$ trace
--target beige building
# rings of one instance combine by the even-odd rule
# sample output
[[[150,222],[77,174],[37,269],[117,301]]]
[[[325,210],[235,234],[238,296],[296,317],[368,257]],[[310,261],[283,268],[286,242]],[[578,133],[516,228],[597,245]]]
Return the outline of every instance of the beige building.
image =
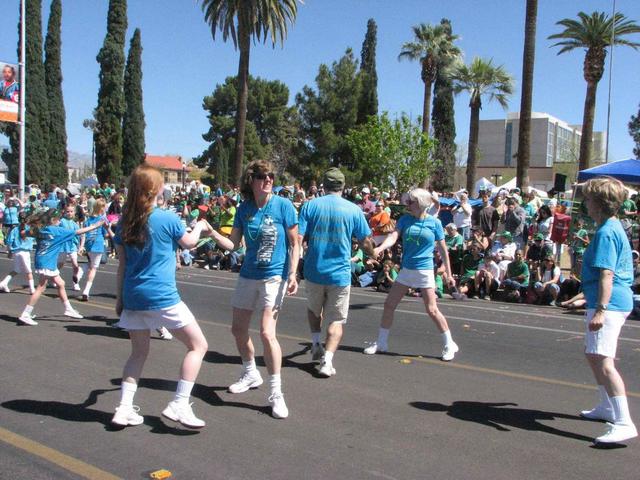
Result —
[[[190,170],[181,156],[161,156],[146,154],[145,159],[145,163],[158,169],[163,173],[163,176],[165,185],[179,187],[189,182],[188,177]]]
[[[531,150],[529,174],[531,186],[546,191],[553,187],[555,173],[567,175],[567,189],[575,179],[577,168],[581,135],[581,125],[571,125],[548,114],[533,112],[531,122]],[[519,112],[511,113],[503,120],[480,120],[479,125],[478,159],[477,178],[485,177],[494,183],[504,183],[516,175],[519,120]],[[603,163],[605,158],[606,132],[594,132],[593,137],[594,144],[592,165]]]

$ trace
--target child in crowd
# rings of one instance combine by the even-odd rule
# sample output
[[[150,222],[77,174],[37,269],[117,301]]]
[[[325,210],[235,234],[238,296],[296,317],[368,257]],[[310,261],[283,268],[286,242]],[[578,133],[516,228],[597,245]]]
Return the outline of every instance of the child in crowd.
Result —
[[[391,260],[384,260],[382,270],[377,273],[375,281],[375,289],[380,292],[388,293],[396,279],[397,273]]]
[[[93,282],[103,254],[105,254],[105,237],[113,238],[113,235],[106,221],[105,212],[106,204],[103,198],[98,198],[94,205],[91,214],[85,221],[85,226],[91,226],[98,223],[102,225],[107,225],[99,229],[92,229],[90,234],[85,236],[85,246],[89,259],[89,266],[87,274],[87,281],[81,297],[81,301],[88,301]]]
[[[65,281],[61,278],[57,265],[58,256],[64,244],[76,236],[102,227],[104,221],[98,221],[90,226],[73,231],[61,228],[59,213],[53,209],[43,212],[34,214],[26,221],[30,228],[30,234],[36,239],[35,272],[40,275],[39,283],[24,309],[18,320],[22,323],[28,325],[38,325],[33,319],[33,310],[37,302],[47,286],[47,282],[51,280],[57,287],[59,297],[64,306],[64,315],[73,318],[83,318],[81,314],[72,307],[65,292]]]
[[[0,290],[9,293],[9,283],[13,277],[19,274],[23,274],[27,277],[31,294],[35,293],[35,289],[31,266],[31,257],[30,253],[33,248],[33,238],[28,235],[27,226],[23,223],[17,228],[13,228],[9,234],[6,243],[10,253],[13,256],[14,264],[13,270],[0,282]]]
[[[490,297],[493,296],[499,287],[502,275],[502,272],[497,262],[498,257],[487,253],[484,258],[478,269],[474,278],[474,289],[478,294],[481,299],[490,300]]]
[[[59,255],[57,264],[58,270],[61,270],[67,260],[71,262],[73,269],[73,289],[80,292],[80,287],[79,282],[83,275],[83,271],[78,264],[78,251],[83,249],[83,237],[75,236],[63,245],[62,250]],[[64,215],[60,222],[60,226],[68,230],[76,231],[79,227],[75,220],[75,216],[76,208],[72,205],[68,205],[64,210]]]
[[[576,222],[576,230],[573,236],[570,249],[571,249],[571,268],[579,270],[578,264],[581,263],[584,252],[589,243],[589,238],[587,230],[584,227],[584,219],[578,218]]]

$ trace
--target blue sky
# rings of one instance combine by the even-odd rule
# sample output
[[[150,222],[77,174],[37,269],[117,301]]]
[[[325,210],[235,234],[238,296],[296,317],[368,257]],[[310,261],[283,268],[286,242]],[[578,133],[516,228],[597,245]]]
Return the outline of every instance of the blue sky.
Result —
[[[475,56],[492,57],[496,63],[503,64],[516,80],[516,91],[510,102],[509,112],[519,110],[525,0],[307,0],[299,8],[298,19],[290,29],[284,48],[259,45],[253,46],[250,67],[252,75],[282,81],[290,87],[290,103],[305,84],[313,85],[320,63],[332,63],[352,46],[358,59],[368,18],[374,18],[378,25],[377,69],[380,109],[394,113],[407,112],[415,117],[421,113],[423,93],[418,64],[396,60],[402,43],[412,39],[411,26],[422,22],[437,23],[443,16],[450,19],[468,62]],[[147,152],[157,154],[179,154],[189,157],[197,155],[207,146],[201,136],[208,128],[206,114],[202,109],[202,99],[228,76],[236,74],[238,56],[231,43],[224,43],[219,36],[214,44],[197,0],[129,0],[127,49],[132,30],[138,26],[142,33]],[[98,64],[94,59],[104,40],[108,0],[63,0],[63,72],[69,149],[83,153],[91,152],[91,135],[82,126],[82,120],[91,116],[98,90]],[[576,51],[558,56],[546,37],[560,30],[554,23],[559,19],[576,16],[579,8],[589,13],[595,10],[611,11],[611,0],[539,0],[533,110],[551,114],[572,124],[581,124],[586,84],[582,76],[583,51]],[[640,100],[640,52],[619,47],[614,50],[614,66],[611,123],[610,160],[632,157],[633,143],[626,129],[631,115],[637,113]],[[0,18],[0,61],[16,61],[17,26],[20,0],[3,0],[3,14]],[[469,118],[468,97],[462,93],[456,100],[457,142],[467,142]],[[608,64],[605,75],[599,86],[595,130],[606,129]],[[617,0],[617,9],[640,23],[640,5],[637,0]],[[480,119],[504,118],[505,113],[499,105],[485,104]],[[43,0],[43,31],[48,17],[49,0]]]

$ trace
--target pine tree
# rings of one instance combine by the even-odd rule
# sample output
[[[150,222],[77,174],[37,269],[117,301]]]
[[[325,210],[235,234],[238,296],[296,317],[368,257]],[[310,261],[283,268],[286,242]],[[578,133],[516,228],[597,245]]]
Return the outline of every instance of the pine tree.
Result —
[[[124,52],[125,38],[127,26],[127,0],[110,0],[109,5],[107,24],[107,33],[102,47],[97,56],[97,60],[100,65],[98,103],[95,113],[97,124],[94,136],[96,159],[96,172],[100,182],[117,182],[121,174],[122,155],[123,151],[122,128],[122,120],[125,109],[123,86],[125,61]]]
[[[45,80],[47,89],[49,105],[49,176],[52,182],[61,185],[66,185],[68,181],[67,165],[68,161],[66,123],[66,118],[62,88],[61,51],[61,19],[62,13],[61,0],[52,0],[45,46]]]
[[[28,75],[25,101],[26,105],[26,148],[25,152],[26,172],[26,179],[28,183],[37,183],[41,185],[50,183],[48,149],[49,151],[49,112],[43,60],[41,7],[41,0],[27,0],[25,5],[26,11],[26,68]]]
[[[635,147],[633,151],[636,158],[640,159],[640,105],[639,107],[637,116],[631,116],[631,119],[628,125],[629,132],[635,144]]]
[[[369,19],[367,25],[367,32],[363,44],[362,44],[360,69],[361,83],[362,88],[358,104],[358,114],[357,123],[362,124],[366,123],[369,116],[378,114],[377,80],[376,61],[377,27],[374,19]]]
[[[127,177],[138,165],[144,161],[145,153],[145,119],[143,105],[142,76],[142,48],[140,30],[136,29],[131,40],[124,77],[124,94],[126,109],[123,120],[123,143],[122,174]]]
[[[437,170],[431,182],[434,189],[441,192],[452,190],[455,171],[456,133],[455,122],[454,99],[452,84],[446,73],[447,64],[439,65],[434,86],[434,96],[432,112],[432,122],[434,137],[437,141],[435,153],[435,158],[439,163],[441,168]],[[449,19],[442,19],[441,24],[447,29],[449,36],[453,35]]]

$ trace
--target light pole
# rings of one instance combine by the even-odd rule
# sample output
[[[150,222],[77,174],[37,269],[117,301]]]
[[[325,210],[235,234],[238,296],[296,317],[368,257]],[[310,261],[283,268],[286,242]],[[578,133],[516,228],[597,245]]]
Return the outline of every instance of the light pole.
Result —
[[[26,156],[26,63],[26,0],[22,0],[20,4],[20,56],[19,63],[20,77],[19,107],[20,111],[19,116],[19,161],[18,170],[19,198],[25,200]]]
[[[498,182],[502,179],[502,175],[498,173],[495,173],[490,176],[494,179],[494,186],[498,187]]]
[[[97,128],[97,121],[94,119],[85,119],[83,122],[83,127],[91,131],[92,133],[92,173],[95,173],[95,135]]]
[[[182,190],[185,191],[186,189],[186,166],[187,168],[186,162],[183,161],[182,164]]]

